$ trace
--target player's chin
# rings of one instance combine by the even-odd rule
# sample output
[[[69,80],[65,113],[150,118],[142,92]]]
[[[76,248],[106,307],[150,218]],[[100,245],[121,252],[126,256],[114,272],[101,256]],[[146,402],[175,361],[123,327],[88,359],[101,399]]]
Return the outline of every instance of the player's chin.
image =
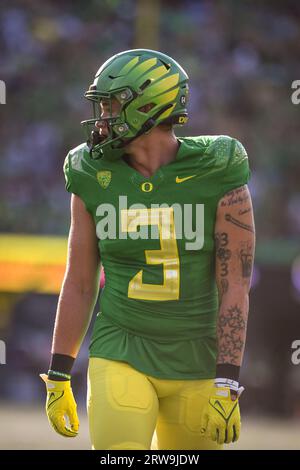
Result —
[[[108,138],[108,134],[105,132],[99,132],[99,139],[102,141],[106,140]]]

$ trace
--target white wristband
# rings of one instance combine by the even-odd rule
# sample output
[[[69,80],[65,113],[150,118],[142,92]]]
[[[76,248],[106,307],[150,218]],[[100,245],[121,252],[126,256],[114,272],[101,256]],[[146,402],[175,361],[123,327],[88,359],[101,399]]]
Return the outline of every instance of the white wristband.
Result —
[[[215,378],[215,380],[214,382],[216,387],[222,387],[226,386],[230,388],[230,390],[232,390],[236,392],[238,392],[239,388],[239,382],[236,381],[231,379],[223,378]]]

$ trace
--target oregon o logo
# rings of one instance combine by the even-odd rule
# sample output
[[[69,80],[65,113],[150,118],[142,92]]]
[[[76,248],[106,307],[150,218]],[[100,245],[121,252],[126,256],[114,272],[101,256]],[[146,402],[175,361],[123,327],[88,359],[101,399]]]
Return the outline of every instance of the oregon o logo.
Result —
[[[141,185],[141,188],[144,193],[145,192],[151,192],[153,189],[153,184],[150,182],[146,182]]]

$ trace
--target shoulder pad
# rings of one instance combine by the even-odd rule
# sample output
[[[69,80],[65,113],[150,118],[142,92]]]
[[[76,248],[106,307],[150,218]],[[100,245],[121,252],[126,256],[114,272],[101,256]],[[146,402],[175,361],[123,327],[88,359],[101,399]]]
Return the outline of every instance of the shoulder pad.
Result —
[[[248,156],[246,151],[243,145],[238,140],[234,139],[233,138],[234,143],[234,147],[232,156],[231,161],[230,163],[233,165],[237,164],[241,164],[244,161],[248,159]]]
[[[234,146],[234,140],[230,136],[224,135],[220,135],[218,136],[211,136],[213,137],[205,153],[205,154],[210,156],[214,158],[214,162],[217,168],[226,168],[231,157]]]
[[[78,189],[80,184],[83,179],[82,177],[84,176],[89,178],[96,179],[95,172],[95,165],[97,164],[92,161],[89,155],[89,149],[86,143],[84,143],[71,150],[70,150],[65,159],[63,168],[66,182],[66,189],[70,192],[74,192],[78,195]]]
[[[89,149],[86,143],[82,143],[73,149],[68,152],[67,159],[69,160],[69,164],[72,169],[79,172],[84,171],[82,165],[83,161],[87,162],[86,161],[86,157],[89,157]]]

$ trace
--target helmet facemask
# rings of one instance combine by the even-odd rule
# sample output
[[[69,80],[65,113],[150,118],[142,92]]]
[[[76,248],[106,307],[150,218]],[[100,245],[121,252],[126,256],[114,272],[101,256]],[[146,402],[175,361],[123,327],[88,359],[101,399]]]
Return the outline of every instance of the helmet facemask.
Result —
[[[129,127],[125,120],[126,119],[125,108],[133,99],[133,92],[127,87],[118,91],[108,92],[101,92],[96,90],[92,90],[93,86],[88,90],[84,96],[92,102],[93,114],[93,118],[81,122],[85,129],[87,136],[87,142],[91,152],[90,153],[92,158],[96,159],[101,157],[106,148],[113,149],[121,149],[125,144],[124,138],[128,133]],[[99,131],[96,127],[96,122],[106,122],[106,126],[108,131],[108,136],[101,135]],[[106,113],[106,117],[102,117],[101,102],[104,101],[108,104],[108,110]],[[119,109],[117,113],[113,111],[113,100],[117,100],[120,105]]]

